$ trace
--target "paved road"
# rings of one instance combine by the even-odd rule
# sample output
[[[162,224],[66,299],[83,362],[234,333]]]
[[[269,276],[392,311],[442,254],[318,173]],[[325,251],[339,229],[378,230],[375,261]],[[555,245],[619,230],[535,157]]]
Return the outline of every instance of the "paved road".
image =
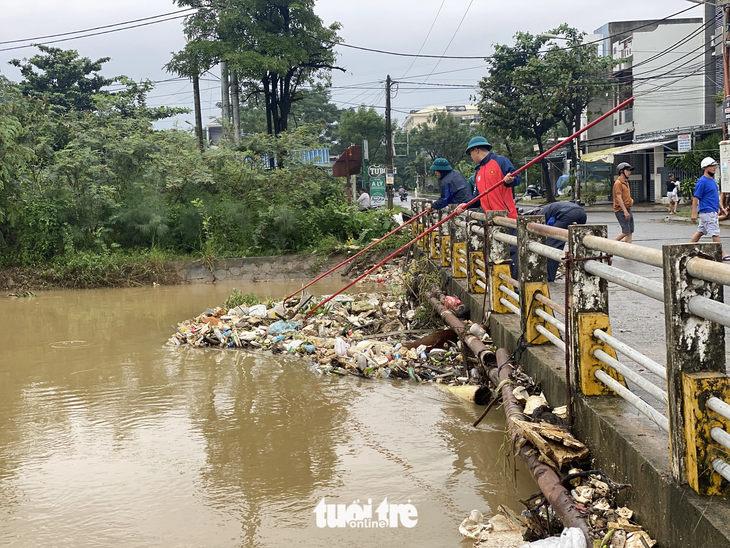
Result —
[[[609,282],[609,315],[614,336],[661,364],[666,364],[664,303],[616,285]],[[674,222],[664,222],[666,212],[659,211],[651,213],[635,213],[636,224],[633,244],[659,249],[665,244],[688,242],[695,231],[696,225],[692,223]],[[661,269],[614,256],[612,266],[643,276],[663,284],[663,278]],[[620,231],[618,224],[612,212],[598,212],[594,213],[588,212],[588,224],[608,224],[608,237],[615,238]],[[563,303],[564,285],[562,281],[550,284],[551,295],[559,302]],[[730,229],[722,228],[721,236],[726,249],[730,249]],[[653,404],[666,415],[666,408],[648,396],[647,401]],[[664,381],[650,373],[645,372],[654,382],[662,387]],[[634,365],[632,361],[619,355],[619,360],[628,365]],[[725,303],[730,295],[726,287]],[[726,329],[726,338],[730,339],[730,334]],[[700,241],[710,242],[709,237]]]

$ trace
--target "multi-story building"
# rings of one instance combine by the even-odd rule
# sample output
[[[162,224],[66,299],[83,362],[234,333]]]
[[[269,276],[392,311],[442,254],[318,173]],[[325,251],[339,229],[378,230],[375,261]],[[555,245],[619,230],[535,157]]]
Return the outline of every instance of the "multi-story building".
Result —
[[[478,124],[480,117],[477,107],[473,105],[461,105],[459,106],[430,106],[420,110],[412,110],[405,119],[402,125],[404,130],[409,131],[424,123],[432,127],[437,113],[443,112],[460,119],[461,123],[468,124]]]
[[[718,9],[706,3],[704,18],[688,18],[657,21],[625,21],[608,23],[594,32],[604,37],[599,49],[621,62],[613,68],[613,77],[617,84],[612,92],[589,107],[590,113],[605,112],[633,96],[634,102],[588,131],[584,139],[583,169],[587,174],[602,173],[604,177],[614,177],[616,164],[627,161],[636,167],[630,182],[634,199],[638,201],[660,201],[663,194],[662,174],[666,155],[677,152],[678,137],[688,135],[693,139],[721,128],[720,114],[715,98],[722,85],[722,52],[716,51],[717,35],[722,19]]]

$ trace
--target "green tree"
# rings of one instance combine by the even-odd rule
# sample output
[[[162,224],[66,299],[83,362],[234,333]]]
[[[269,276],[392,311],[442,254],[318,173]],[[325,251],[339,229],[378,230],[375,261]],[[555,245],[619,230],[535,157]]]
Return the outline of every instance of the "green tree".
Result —
[[[76,50],[67,50],[41,45],[36,45],[42,53],[27,59],[12,59],[9,64],[19,68],[24,79],[21,83],[22,92],[26,95],[46,99],[52,104],[65,110],[89,111],[94,108],[93,96],[108,94],[101,89],[119,80],[116,78],[105,78],[99,74],[103,64],[109,61],[109,56],[93,61],[86,57],[81,58]]]
[[[481,115],[488,127],[514,140],[523,137],[536,142],[540,154],[544,153],[546,137],[558,126],[563,108],[555,92],[560,76],[545,62],[541,51],[549,39],[542,36],[534,36],[528,33],[518,32],[515,36],[515,46],[497,45],[493,56],[487,60],[490,73],[479,82],[479,107]],[[553,187],[550,181],[548,162],[543,160],[542,165],[544,178],[547,183],[547,198],[550,203],[555,200]]]
[[[186,19],[185,31],[190,40],[183,51],[175,54],[168,68],[184,65],[191,56],[196,59],[201,70],[208,69],[221,60],[228,61],[229,70],[237,73],[244,96],[262,96],[265,107],[268,133],[277,134],[287,130],[293,103],[303,98],[301,87],[327,75],[333,69],[344,70],[335,66],[334,47],[339,40],[337,33],[340,27],[338,22],[326,27],[314,11],[314,0],[176,0],[177,6],[198,8],[198,12]]]
[[[337,154],[341,153],[344,149],[352,145],[361,145],[363,140],[368,140],[369,155],[371,164],[385,161],[384,147],[385,135],[385,118],[376,112],[374,108],[361,106],[356,109],[352,108],[342,111],[336,133],[337,144],[334,148]]]
[[[310,89],[302,90],[301,99],[293,104],[289,117],[294,126],[309,125],[315,126],[319,131],[320,139],[324,142],[332,142],[340,116],[340,109],[330,101],[331,95],[329,89],[323,85],[319,84]]]
[[[475,134],[470,124],[462,124],[459,118],[444,112],[439,112],[433,116],[429,123],[422,123],[410,132],[410,146],[420,154],[426,155],[431,162],[440,157],[447,159],[452,166],[456,166],[459,162],[465,158],[465,151],[470,139]]]
[[[570,135],[580,128],[582,114],[594,99],[610,90],[613,84],[607,79],[608,71],[616,64],[612,56],[599,56],[597,44],[583,45],[585,33],[563,24],[549,32],[567,39],[559,45],[553,44],[543,57],[548,69],[558,75],[559,84],[554,86],[557,103],[563,107],[558,116]],[[573,170],[577,165],[577,151],[573,140],[570,145]],[[576,197],[580,197],[580,188],[576,185],[577,193]]]

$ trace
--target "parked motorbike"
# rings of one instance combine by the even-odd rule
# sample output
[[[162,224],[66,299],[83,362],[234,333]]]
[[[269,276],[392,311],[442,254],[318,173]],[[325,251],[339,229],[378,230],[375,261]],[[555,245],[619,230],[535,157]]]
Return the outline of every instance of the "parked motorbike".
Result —
[[[544,192],[535,185],[530,185],[526,187],[525,196],[532,198],[530,199],[545,197]]]

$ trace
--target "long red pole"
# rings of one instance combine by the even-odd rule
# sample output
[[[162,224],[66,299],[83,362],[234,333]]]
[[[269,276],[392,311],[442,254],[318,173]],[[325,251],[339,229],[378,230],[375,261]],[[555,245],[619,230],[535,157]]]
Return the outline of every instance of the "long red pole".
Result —
[[[504,181],[502,180],[491,187],[485,190],[466,204],[460,204],[457,209],[427,230],[396,251],[385,259],[367,271],[337,292],[326,299],[310,310],[306,315],[310,315],[316,310],[370,274],[411,245],[419,240],[467,208],[473,205],[483,197],[502,185]],[[631,97],[584,127],[535,158],[511,174],[516,175],[524,171],[541,160],[554,151],[568,143],[575,138],[619,110],[629,105],[635,99]]]
[[[282,304],[292,297],[331,273],[348,263],[397,232],[412,223],[423,215],[429,211],[425,209],[423,212],[417,215],[376,241],[331,269],[308,283],[298,290],[288,296],[283,300]]]

